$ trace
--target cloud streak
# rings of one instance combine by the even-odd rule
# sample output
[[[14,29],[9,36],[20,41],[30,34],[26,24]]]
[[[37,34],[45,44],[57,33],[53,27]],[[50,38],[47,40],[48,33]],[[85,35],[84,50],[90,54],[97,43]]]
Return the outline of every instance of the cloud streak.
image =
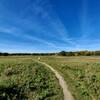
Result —
[[[46,25],[43,27],[45,27],[42,31],[46,29],[48,25],[49,27],[50,25],[51,30],[53,30],[53,33],[52,31],[51,34],[50,33],[50,32],[46,32],[49,33],[49,34],[47,35],[51,35],[56,36],[57,34],[60,38],[61,39],[67,43],[69,43],[73,45],[76,45],[75,40],[73,43],[72,39],[70,39],[69,35],[68,37],[69,34],[64,25],[56,14],[56,12],[54,12],[53,8],[49,1],[47,0],[35,0],[33,4],[32,2],[32,7],[33,15],[34,13],[37,18],[39,15],[39,19],[45,20],[44,21],[40,27],[46,22]],[[29,8],[30,7],[27,7],[27,12]]]
[[[20,30],[21,31],[17,31],[20,29],[13,28],[9,29],[5,28],[0,28],[0,32],[4,34],[4,33],[10,35],[17,36],[18,37],[23,36],[21,37],[29,40],[32,42],[36,41],[40,43],[45,44],[49,46],[55,47],[56,46],[52,43],[50,43],[42,39],[38,38],[34,36],[29,35],[29,33],[27,34],[21,34],[24,33]]]
[[[10,17],[8,16],[8,20],[11,21],[12,25],[8,25],[8,27],[2,26],[0,29],[0,31],[4,34],[8,34],[15,37],[23,38],[31,42],[31,43],[38,42],[40,43],[38,44],[46,45],[47,47],[59,49],[62,48],[66,49],[68,47],[62,47],[62,45],[65,46],[72,46],[77,47],[77,43],[71,38],[70,37],[70,36],[67,29],[66,29],[64,25],[53,9],[52,4],[51,6],[50,1],[46,0],[33,0],[28,6],[19,13],[15,13],[15,12],[11,10],[13,9],[9,9],[6,11],[10,13],[6,15],[11,15],[13,17]],[[58,42],[56,45],[54,41],[56,41]],[[7,9],[6,6],[5,9]],[[62,44],[61,42],[62,40]],[[57,40],[54,40],[55,39]]]

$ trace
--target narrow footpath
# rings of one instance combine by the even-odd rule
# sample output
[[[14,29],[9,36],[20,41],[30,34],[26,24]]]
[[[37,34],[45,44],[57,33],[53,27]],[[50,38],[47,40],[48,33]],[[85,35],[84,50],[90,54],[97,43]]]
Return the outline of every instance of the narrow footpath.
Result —
[[[52,68],[53,67],[43,62],[37,61],[40,63],[44,65],[50,69],[51,69],[51,70],[55,75],[59,81],[60,86],[62,87],[64,96],[64,100],[74,100],[74,99],[69,90],[68,91],[68,87],[64,79],[56,70]]]

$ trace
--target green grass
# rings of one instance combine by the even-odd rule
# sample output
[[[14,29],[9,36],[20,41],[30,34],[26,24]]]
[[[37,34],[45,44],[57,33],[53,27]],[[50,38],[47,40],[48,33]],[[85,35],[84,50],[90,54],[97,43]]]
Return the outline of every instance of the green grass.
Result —
[[[22,98],[20,100],[64,100],[62,99],[63,97],[62,90],[59,85],[57,80],[54,75],[49,69],[44,66],[33,61],[33,59],[38,60],[38,56],[15,56],[11,57],[0,57],[0,97],[7,97],[11,96],[13,98],[17,98],[17,99],[11,99],[14,100],[18,100],[18,98],[18,97]],[[40,61],[45,62],[50,65],[60,73],[64,78],[67,84],[70,91],[75,99],[76,100],[100,100],[100,57],[69,57],[51,56],[42,56],[40,60]],[[11,90],[8,94],[7,90],[8,91]],[[12,91],[15,91],[13,94]],[[6,99],[4,100],[8,100],[10,99]]]
[[[70,90],[72,94],[75,99],[76,100],[100,100],[100,57],[61,57],[53,56],[47,57],[46,55],[45,57],[41,57],[41,61],[45,62],[50,65],[55,69],[63,76],[65,80],[68,85],[69,89]],[[35,58],[36,60],[36,57]]]
[[[55,76],[49,69],[42,65],[34,61],[33,61],[31,57],[0,57],[0,100],[64,100],[62,99],[63,97],[62,90],[59,85],[58,82],[58,81]]]

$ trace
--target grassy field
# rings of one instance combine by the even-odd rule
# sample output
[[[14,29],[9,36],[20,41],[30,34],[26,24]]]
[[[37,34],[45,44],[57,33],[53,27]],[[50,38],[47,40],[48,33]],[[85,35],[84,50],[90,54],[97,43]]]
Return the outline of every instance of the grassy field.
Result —
[[[2,100],[1,98],[13,98],[11,99],[2,99],[5,100],[64,100],[62,99],[63,97],[62,90],[59,85],[57,80],[52,72],[47,68],[42,65],[35,62],[34,59],[37,60],[39,56],[17,56],[15,57],[0,57],[0,96],[0,100]],[[40,59],[40,61],[44,62],[50,65],[55,69],[63,76],[65,80],[68,85],[70,91],[75,99],[76,100],[100,100],[100,57],[71,57],[51,56],[41,56]]]
[[[69,87],[69,89],[74,97],[75,99],[76,100],[100,100],[100,57],[68,57],[52,56],[49,57],[47,56],[43,57],[41,57],[41,61],[44,62],[45,62],[50,65],[55,69],[63,76]],[[39,57],[35,57],[36,60]]]
[[[33,60],[31,57],[23,57],[19,56],[21,57],[0,57],[0,100],[63,100],[63,97],[62,90],[59,85],[58,82],[58,81],[55,76],[49,69],[42,65],[34,61]]]

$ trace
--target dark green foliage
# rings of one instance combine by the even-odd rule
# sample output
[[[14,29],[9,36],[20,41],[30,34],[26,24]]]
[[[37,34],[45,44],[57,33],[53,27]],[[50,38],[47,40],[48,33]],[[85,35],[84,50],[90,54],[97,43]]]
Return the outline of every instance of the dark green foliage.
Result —
[[[59,51],[59,55],[64,56],[66,56],[66,52],[65,51],[61,51],[60,53]]]
[[[0,100],[48,100],[52,100],[52,97],[55,100],[60,96],[60,100],[64,96],[61,93],[61,88],[60,90],[59,86],[57,82],[57,79],[55,77],[52,73],[52,72],[47,69],[47,68],[42,65],[35,62],[31,60],[25,60],[24,62],[16,63],[8,63],[0,64]]]
[[[65,56],[65,55],[68,56],[89,56],[98,55],[96,51],[81,51],[69,52],[65,52],[64,50],[64,55],[63,55],[63,51],[61,52],[59,52],[58,55],[60,55]]]
[[[100,55],[100,51],[95,51],[95,55],[99,56]]]
[[[100,55],[100,51],[89,51],[85,50],[87,51],[68,51],[70,52],[66,51],[62,51],[57,53],[0,53],[0,56],[26,56],[30,55],[33,56],[31,55],[38,56],[49,56],[54,55],[67,56],[99,56]]]

